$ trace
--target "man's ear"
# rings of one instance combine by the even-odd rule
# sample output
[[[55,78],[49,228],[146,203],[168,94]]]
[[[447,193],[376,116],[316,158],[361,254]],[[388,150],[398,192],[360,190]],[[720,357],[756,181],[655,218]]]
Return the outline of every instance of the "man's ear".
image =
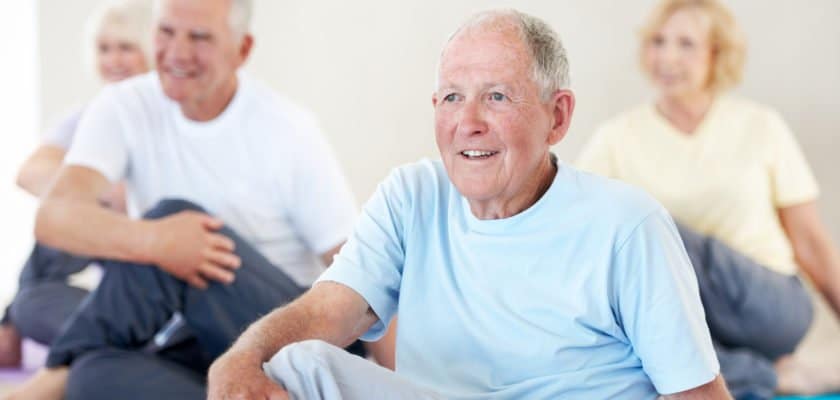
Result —
[[[548,145],[554,145],[560,142],[566,134],[570,126],[575,104],[575,97],[573,91],[566,89],[562,89],[555,92],[550,102],[552,109],[553,121],[550,134],[548,140]]]
[[[254,42],[254,38],[252,34],[248,33],[244,34],[241,40],[239,51],[240,65],[245,63],[250,55],[253,48]]]

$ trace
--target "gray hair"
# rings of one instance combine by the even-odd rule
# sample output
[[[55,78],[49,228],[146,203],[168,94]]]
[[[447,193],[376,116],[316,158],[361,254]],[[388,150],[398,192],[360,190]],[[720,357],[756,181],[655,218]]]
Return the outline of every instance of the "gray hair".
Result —
[[[133,43],[140,48],[151,66],[153,62],[151,47],[152,17],[152,9],[150,0],[109,0],[101,2],[87,20],[84,31],[85,40],[84,44],[86,64],[92,71],[96,70],[97,60],[97,40],[104,33],[116,34],[122,39]]]
[[[253,0],[232,0],[229,18],[229,23],[233,32],[240,36],[250,33],[252,16],[253,14]]]
[[[253,14],[253,0],[230,0],[231,3],[229,13],[229,25],[234,34],[240,37],[250,33],[252,16]],[[155,14],[159,14],[160,4],[160,0],[155,0]]]
[[[540,88],[542,99],[547,100],[558,90],[568,88],[570,84],[569,69],[569,64],[566,51],[557,33],[544,20],[513,9],[499,9],[484,11],[473,15],[448,37],[446,45],[461,33],[478,28],[498,29],[502,26],[512,22],[519,32],[521,39],[529,50],[532,57],[533,79]]]

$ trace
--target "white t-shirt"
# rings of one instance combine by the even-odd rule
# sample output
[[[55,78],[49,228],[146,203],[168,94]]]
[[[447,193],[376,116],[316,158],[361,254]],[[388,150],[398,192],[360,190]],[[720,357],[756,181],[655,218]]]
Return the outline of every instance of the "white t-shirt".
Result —
[[[129,214],[135,217],[165,198],[179,198],[194,202],[221,219],[300,285],[310,285],[324,269],[316,257],[345,240],[352,230],[356,214],[354,199],[331,150],[321,134],[314,116],[241,73],[236,94],[222,114],[209,122],[195,122],[184,117],[178,104],[165,96],[156,73],[152,72],[105,88],[86,110],[80,122],[74,142],[65,160],[66,164],[89,167],[101,173],[112,182],[123,180],[127,183]]]

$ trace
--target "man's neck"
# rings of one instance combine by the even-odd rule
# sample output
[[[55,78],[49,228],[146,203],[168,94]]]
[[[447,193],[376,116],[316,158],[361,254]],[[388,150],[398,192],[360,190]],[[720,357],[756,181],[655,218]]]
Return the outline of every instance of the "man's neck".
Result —
[[[524,211],[537,203],[548,190],[553,182],[558,170],[556,157],[553,154],[549,153],[547,160],[539,165],[533,175],[541,177],[534,181],[518,194],[508,199],[488,201],[469,201],[471,211],[476,218],[483,220],[502,219],[511,217]]]
[[[226,83],[217,91],[207,98],[196,100],[198,101],[187,103],[182,103],[180,107],[183,114],[186,118],[195,121],[204,122],[212,120],[221,115],[231,102],[235,95],[238,87],[238,78],[235,76]]]

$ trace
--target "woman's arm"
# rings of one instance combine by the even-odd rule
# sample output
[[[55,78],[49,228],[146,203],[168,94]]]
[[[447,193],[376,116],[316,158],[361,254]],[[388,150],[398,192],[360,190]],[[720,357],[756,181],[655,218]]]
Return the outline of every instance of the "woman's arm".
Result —
[[[840,316],[840,254],[834,245],[826,228],[822,222],[815,201],[778,209],[778,214],[784,229],[792,245],[797,263],[811,279],[819,292],[824,296],[837,315]]]
[[[19,172],[16,181],[17,185],[31,194],[37,197],[41,197],[59,170],[66,152],[63,148],[56,146],[47,144],[43,144],[38,147],[28,158],[24,163]]]

